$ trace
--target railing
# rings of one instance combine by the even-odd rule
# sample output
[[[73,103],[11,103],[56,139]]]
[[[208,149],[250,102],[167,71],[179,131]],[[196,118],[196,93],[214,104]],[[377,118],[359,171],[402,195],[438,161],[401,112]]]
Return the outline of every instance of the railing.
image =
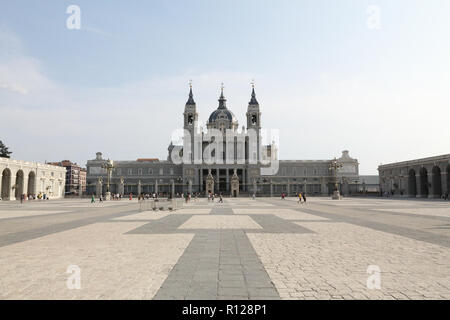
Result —
[[[179,209],[183,207],[184,199],[180,198],[175,198],[177,199],[145,199],[139,200],[139,210],[140,212],[145,211],[173,211]]]

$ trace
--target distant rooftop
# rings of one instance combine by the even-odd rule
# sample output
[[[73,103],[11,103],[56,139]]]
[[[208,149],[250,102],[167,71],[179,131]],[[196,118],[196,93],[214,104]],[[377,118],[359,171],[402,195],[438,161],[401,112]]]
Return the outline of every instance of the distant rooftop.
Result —
[[[159,162],[159,159],[157,158],[139,158],[135,161],[142,162]]]

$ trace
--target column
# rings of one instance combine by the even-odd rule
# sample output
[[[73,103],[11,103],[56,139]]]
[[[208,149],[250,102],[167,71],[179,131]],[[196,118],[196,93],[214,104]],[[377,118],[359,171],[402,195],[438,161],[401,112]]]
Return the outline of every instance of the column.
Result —
[[[98,196],[102,195],[102,181],[97,181],[96,188],[96,196]]]
[[[229,192],[230,190],[230,184],[229,173],[229,169],[226,169],[226,191]]]
[[[328,194],[327,186],[325,182],[325,180],[323,177],[321,180],[321,192],[322,196],[327,196]]]
[[[158,195],[158,182],[156,178],[155,183],[155,194]]]
[[[142,190],[141,186],[141,182],[142,181],[138,180],[137,188],[137,192],[138,196],[142,193],[141,190],[142,192],[141,188]]]
[[[257,192],[256,179],[253,179],[253,195],[254,193],[256,197]]]
[[[244,185],[243,187],[243,191],[249,191],[248,184],[249,183],[247,177],[247,171],[245,168],[242,170],[243,180]]]
[[[200,183],[199,181],[200,190],[198,191],[202,192],[203,190],[203,169],[199,169],[200,171]]]
[[[28,190],[28,178],[29,180],[28,173],[26,176],[24,172],[23,183],[22,193],[26,195],[26,199],[27,198]]]
[[[270,196],[273,197],[273,182],[274,181],[270,180]]]
[[[15,187],[16,181],[16,173],[11,170],[10,184],[9,188],[10,190],[9,195],[9,199],[6,200],[16,200],[15,195],[15,189],[12,188]]]
[[[417,193],[416,194],[416,198],[420,198],[422,197],[421,182],[420,172],[420,168],[418,168],[416,176],[416,189]],[[388,191],[387,189],[386,191]]]
[[[219,179],[219,169],[216,169],[216,177],[217,181],[216,179],[217,183],[215,184],[217,185],[216,189],[218,194],[220,192]]]
[[[291,195],[290,194],[290,181],[288,178],[287,185],[287,196]]]
[[[444,169],[441,169],[441,177],[442,191],[444,195],[446,192],[450,192],[450,190],[447,189],[447,181],[448,177],[447,176],[447,172],[446,168],[442,168]]]
[[[171,198],[174,198],[175,196],[175,183],[173,179],[171,181]]]
[[[192,180],[189,180],[188,188],[188,192],[192,195]]]

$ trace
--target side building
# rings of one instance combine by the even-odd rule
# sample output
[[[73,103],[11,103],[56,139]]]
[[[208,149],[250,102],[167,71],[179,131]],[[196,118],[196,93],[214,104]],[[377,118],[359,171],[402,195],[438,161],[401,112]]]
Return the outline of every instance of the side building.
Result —
[[[81,167],[75,163],[68,160],[64,160],[60,162],[48,162],[47,164],[59,166],[66,168],[65,193],[67,195],[80,195],[80,191],[82,194],[86,192],[86,181],[87,173],[86,169]]]
[[[66,172],[65,168],[48,164],[37,163],[0,157],[0,196],[2,200],[19,200],[22,194],[35,196],[40,193],[45,194],[51,199],[58,199],[64,197],[64,191]]]
[[[439,198],[450,192],[450,154],[431,157],[382,165],[378,167],[380,182],[380,190],[383,195],[387,193],[394,196],[418,198]]]

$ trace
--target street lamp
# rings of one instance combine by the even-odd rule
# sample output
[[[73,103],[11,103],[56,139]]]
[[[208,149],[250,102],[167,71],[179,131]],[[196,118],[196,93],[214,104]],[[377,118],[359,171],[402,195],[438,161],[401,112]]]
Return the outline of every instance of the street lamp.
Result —
[[[105,163],[103,163],[101,167],[107,170],[107,190],[105,198],[106,200],[110,200],[111,198],[111,194],[110,189],[109,191],[110,185],[111,173],[114,168],[114,164],[112,160],[108,159]]]
[[[339,200],[340,198],[340,194],[338,188],[337,172],[342,166],[342,164],[338,162],[336,158],[334,158],[331,162],[329,168],[330,171],[334,172],[334,175],[335,189],[333,193],[332,198],[334,200]]]

